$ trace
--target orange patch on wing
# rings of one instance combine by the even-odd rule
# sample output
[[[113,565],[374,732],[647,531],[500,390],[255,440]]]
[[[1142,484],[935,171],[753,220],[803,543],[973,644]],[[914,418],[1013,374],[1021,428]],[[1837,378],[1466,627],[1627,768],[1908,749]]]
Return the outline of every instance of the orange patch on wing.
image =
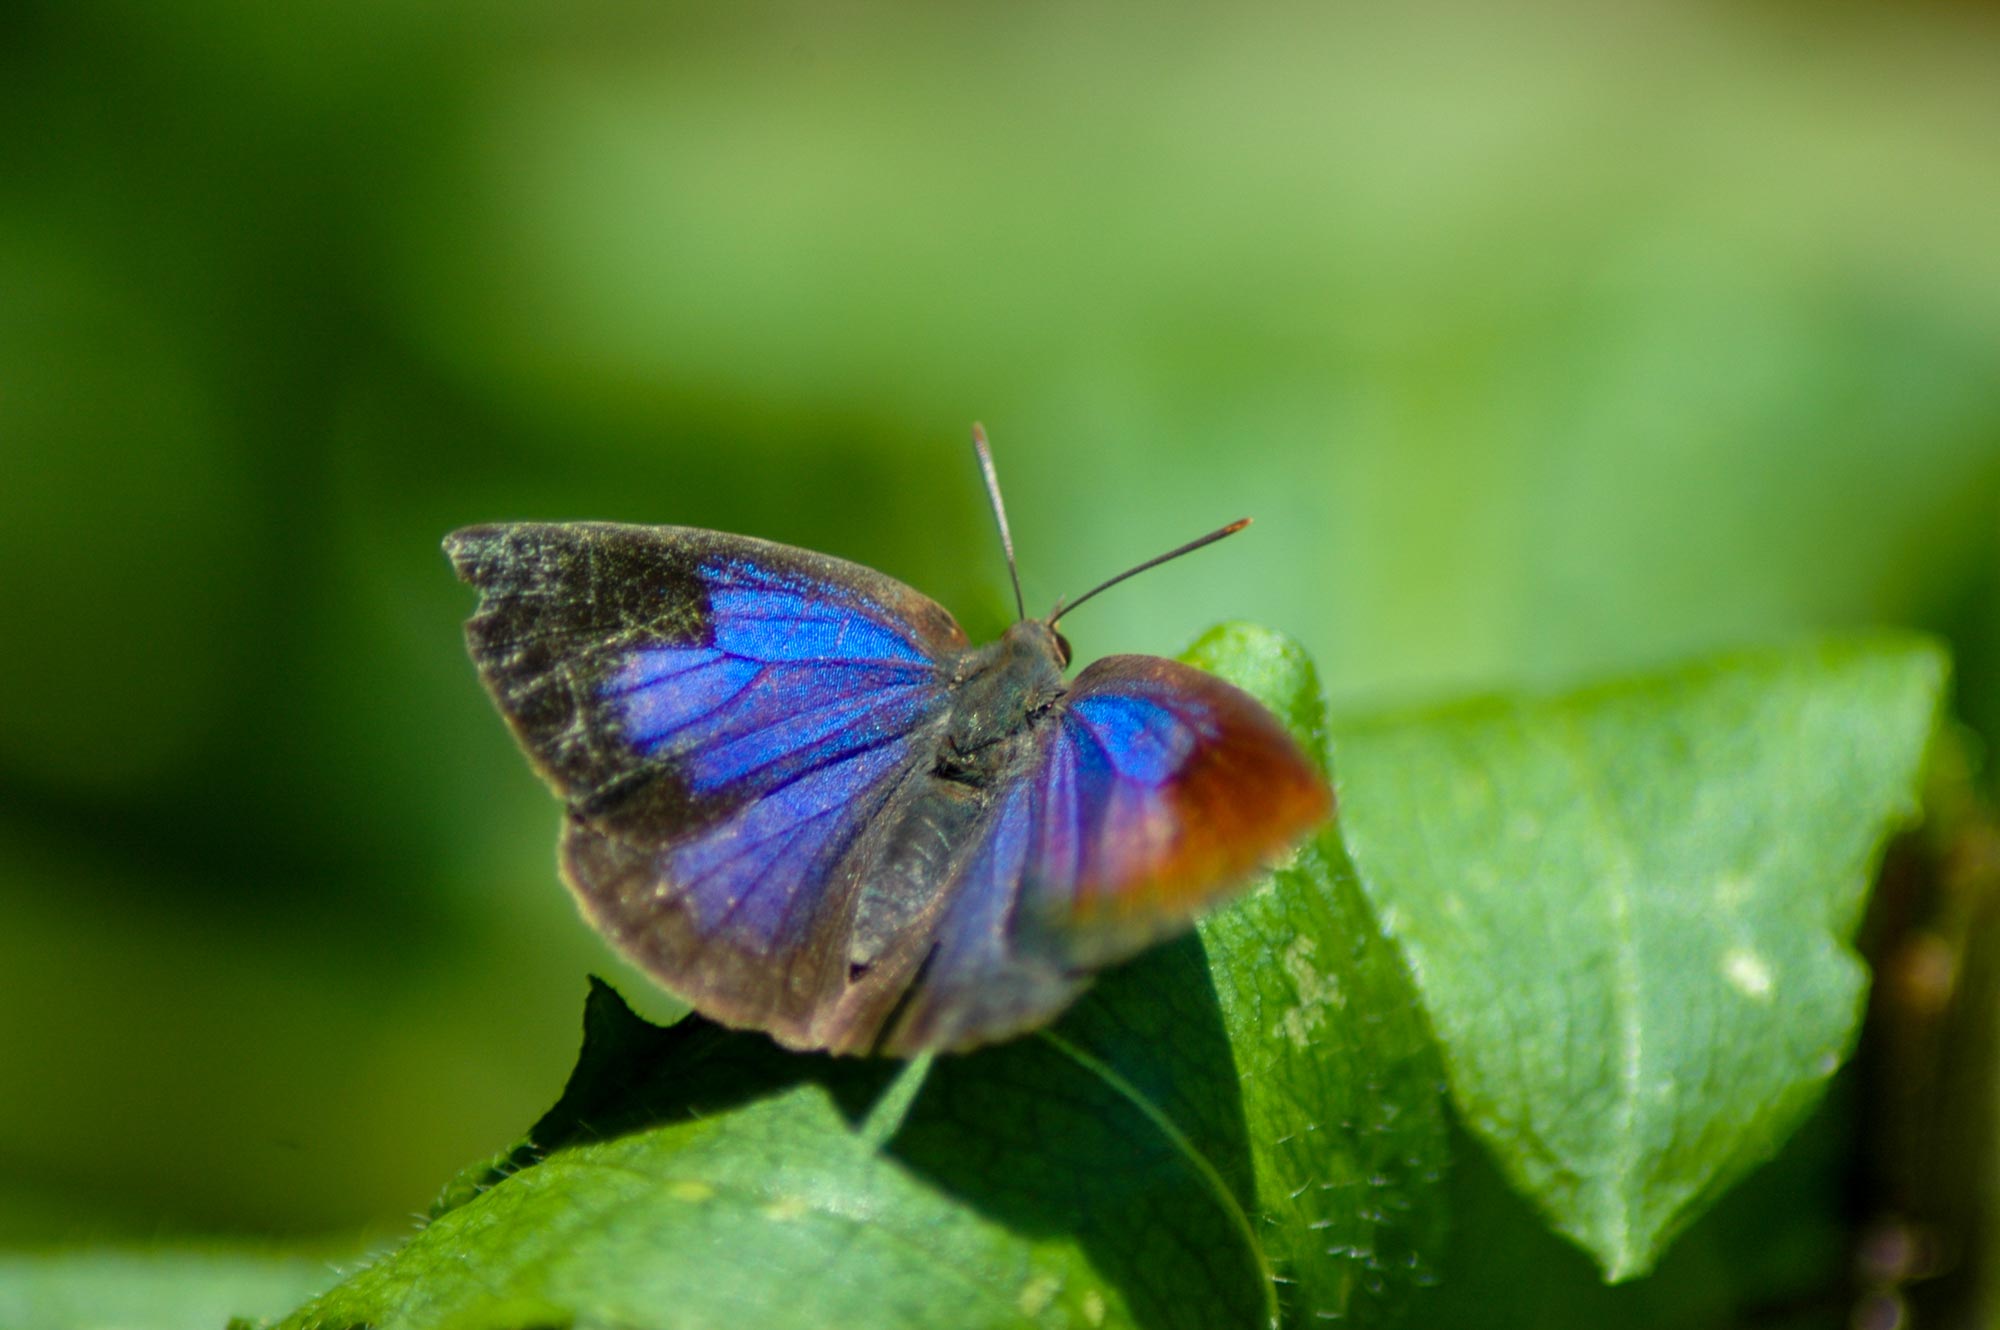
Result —
[[[1198,744],[1179,771],[1158,791],[1149,827],[1151,842],[1130,856],[1131,869],[1117,880],[1080,883],[1072,907],[1072,918],[1081,925],[1139,918],[1186,918],[1236,891],[1298,846],[1334,813],[1334,797],[1324,777],[1275,719],[1245,695],[1223,717],[1219,736]]]

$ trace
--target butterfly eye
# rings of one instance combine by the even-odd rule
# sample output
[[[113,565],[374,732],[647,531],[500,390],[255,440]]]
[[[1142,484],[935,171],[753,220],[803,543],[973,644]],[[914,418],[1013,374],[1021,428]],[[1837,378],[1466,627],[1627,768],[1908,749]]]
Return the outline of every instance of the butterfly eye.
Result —
[[[1072,648],[1066,637],[1059,631],[1052,631],[1062,666],[1066,667],[1071,663],[1072,655]]]

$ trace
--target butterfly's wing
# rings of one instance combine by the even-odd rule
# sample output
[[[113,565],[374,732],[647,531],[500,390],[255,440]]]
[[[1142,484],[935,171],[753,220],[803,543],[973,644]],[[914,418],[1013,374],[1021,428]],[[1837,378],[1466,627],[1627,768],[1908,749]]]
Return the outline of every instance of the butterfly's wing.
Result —
[[[1184,929],[1194,916],[1286,854],[1331,814],[1334,800],[1323,775],[1268,711],[1241,690],[1192,667],[1152,656],[1113,656],[1084,669],[1052,716],[1033,730],[1036,751],[1024,774],[1001,791],[961,866],[918,987],[884,1044],[891,1052],[970,1046],[1040,1025],[1069,1003],[1094,971]]]
[[[445,550],[481,599],[466,632],[481,677],[522,745],[570,810],[562,851],[565,875],[587,916],[630,958],[711,1016],[809,1047],[825,1041],[813,1023],[842,985],[854,846],[895,791],[929,767],[947,703],[945,680],[966,639],[947,611],[897,581],[855,564],[768,542],[696,529],[577,523],[482,526],[453,533]]]

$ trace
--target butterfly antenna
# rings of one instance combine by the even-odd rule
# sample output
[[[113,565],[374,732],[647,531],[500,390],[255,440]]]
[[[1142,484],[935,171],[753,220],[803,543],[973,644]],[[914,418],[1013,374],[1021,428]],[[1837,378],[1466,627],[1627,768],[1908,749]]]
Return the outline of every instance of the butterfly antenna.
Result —
[[[1017,607],[1017,617],[1025,619],[1025,606],[1017,570],[1013,543],[988,440],[982,425],[975,422],[972,428],[973,440],[992,508],[998,525]]]
[[[1245,517],[1124,571],[1070,601],[1058,603],[1047,620],[1052,627],[1065,615],[1098,594],[1140,573],[1209,545],[1238,532],[1251,524],[1252,519]]]

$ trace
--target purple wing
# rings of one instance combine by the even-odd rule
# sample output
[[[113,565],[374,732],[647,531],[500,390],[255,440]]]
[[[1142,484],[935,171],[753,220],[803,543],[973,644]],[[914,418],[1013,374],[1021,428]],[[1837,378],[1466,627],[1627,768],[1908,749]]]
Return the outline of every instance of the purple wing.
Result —
[[[891,1052],[989,1042],[1045,1022],[1077,995],[1090,973],[1185,928],[1196,912],[1249,882],[1330,816],[1333,797],[1322,774],[1266,709],[1235,687],[1186,665],[1147,656],[1118,656],[1101,660],[1080,674],[1051,723],[1037,728],[1039,752],[1027,775],[1002,792],[963,866],[917,992],[886,1044]]]
[[[766,542],[689,529],[570,524],[469,528],[446,542],[460,573],[483,593],[467,637],[488,687],[536,765],[571,807],[563,852],[566,875],[585,912],[632,959],[719,1020],[764,1027],[791,1043],[810,1043],[813,1014],[844,977],[843,926],[853,882],[837,869],[898,786],[927,765],[947,703],[943,673],[966,643],[947,612],[898,582],[857,565]]]

